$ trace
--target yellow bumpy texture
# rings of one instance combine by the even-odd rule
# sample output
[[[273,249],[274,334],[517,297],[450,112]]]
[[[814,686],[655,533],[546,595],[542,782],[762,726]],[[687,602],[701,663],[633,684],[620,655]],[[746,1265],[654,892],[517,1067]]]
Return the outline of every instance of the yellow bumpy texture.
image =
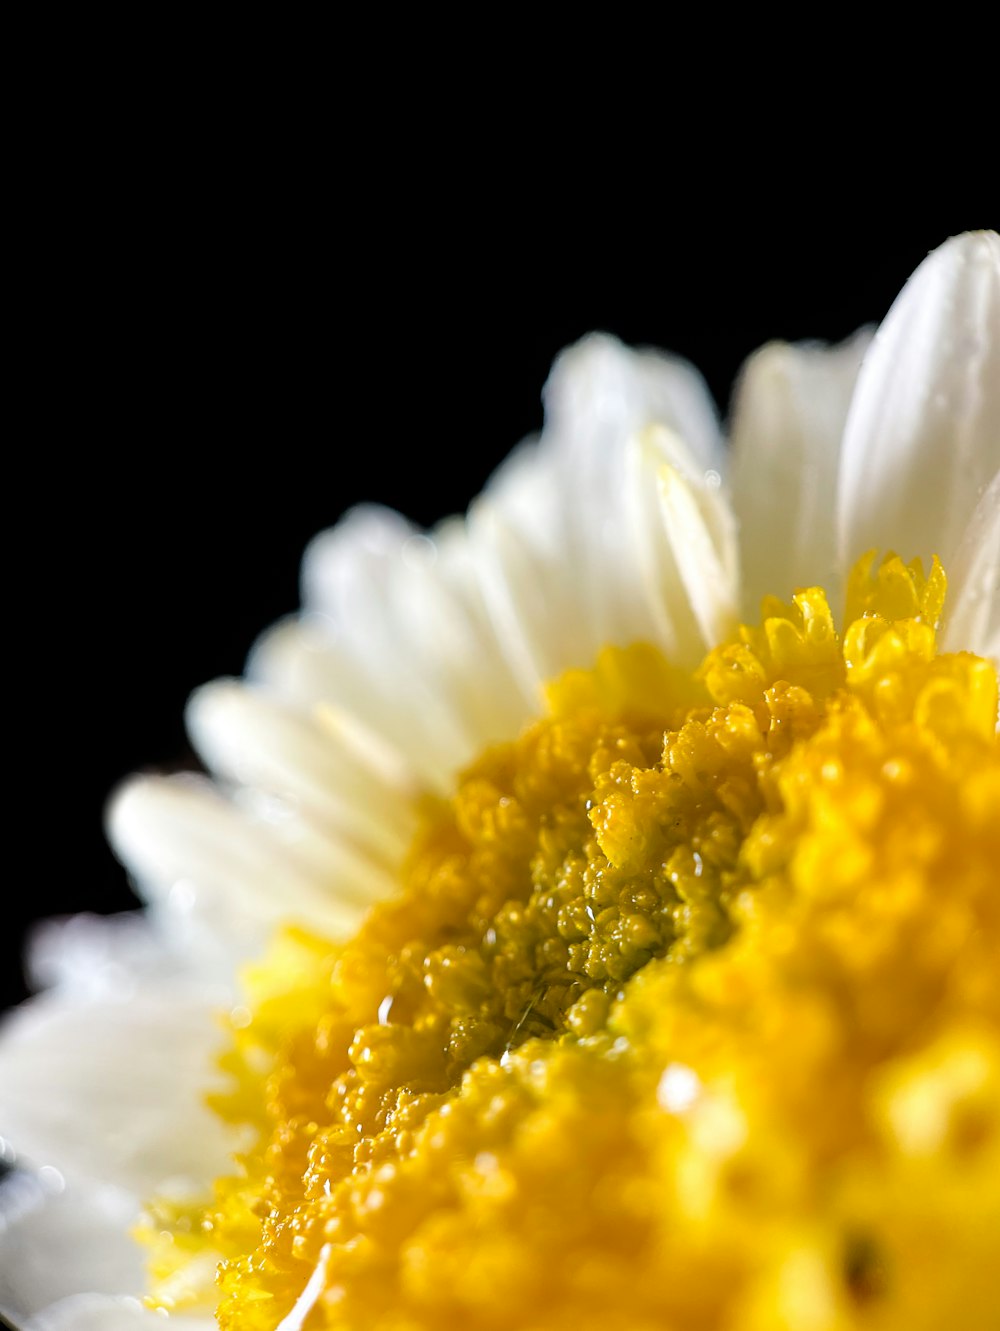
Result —
[[[833,1331],[849,1328],[993,1328],[1000,1325],[1000,768],[995,670],[971,654],[936,655],[935,628],[946,590],[942,570],[868,558],[854,570],[842,636],[820,589],[764,604],[763,623],[712,652],[692,680],[677,676],[650,647],[605,651],[592,671],[571,672],[550,689],[548,715],[513,742],[486,752],[461,778],[452,801],[428,809],[397,899],[375,909],[354,941],[339,947],[290,929],[253,974],[223,1062],[233,1088],[216,1107],[251,1135],[251,1146],[200,1209],[156,1202],[147,1227],[161,1307],[215,1301],[224,1328],[272,1331],[321,1265],[322,1286],[304,1326],[342,1331],[695,1329]],[[221,1260],[216,1289],[204,1277]]]

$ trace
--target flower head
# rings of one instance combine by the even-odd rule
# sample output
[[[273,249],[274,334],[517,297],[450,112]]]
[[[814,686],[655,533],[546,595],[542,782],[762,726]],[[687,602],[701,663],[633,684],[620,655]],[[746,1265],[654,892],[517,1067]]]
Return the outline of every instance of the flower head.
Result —
[[[750,359],[738,388],[728,448],[695,371],[682,362],[594,336],[559,357],[546,390],[546,432],[508,460],[467,514],[424,535],[383,509],[359,509],[311,547],[304,572],[306,612],[260,640],[243,681],[211,684],[191,700],[188,728],[214,779],[141,780],[115,797],[110,834],[148,902],[145,919],[106,927],[75,920],[47,940],[55,986],[13,1018],[0,1041],[0,1127],[56,1195],[6,1220],[8,1302],[39,1328],[140,1325],[166,1310],[178,1324],[244,1328],[600,1327],[803,1328],[991,1326],[1000,1312],[1000,987],[996,982],[1000,800],[996,663],[1000,656],[1000,239],[986,232],[952,239],[921,266],[878,332],[837,347],[770,345]]]

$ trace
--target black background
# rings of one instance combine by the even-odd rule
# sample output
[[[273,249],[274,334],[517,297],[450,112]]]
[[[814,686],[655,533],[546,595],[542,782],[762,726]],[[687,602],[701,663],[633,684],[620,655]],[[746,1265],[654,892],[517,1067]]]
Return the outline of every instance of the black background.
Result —
[[[793,194],[770,203],[739,189],[708,212],[688,207],[698,183],[683,172],[670,184],[606,170],[596,181],[520,180],[516,170],[466,189],[466,161],[430,179],[415,145],[407,160],[346,167],[335,145],[326,156],[286,155],[283,144],[234,149],[220,124],[196,153],[173,152],[167,123],[149,140],[128,139],[129,151],[72,135],[41,205],[27,210],[39,229],[22,268],[33,293],[21,340],[29,409],[13,440],[18,469],[8,477],[8,719],[15,741],[8,750],[7,875],[0,961],[0,1006],[24,995],[19,958],[28,921],[55,913],[127,908],[132,896],[101,835],[102,806],[114,784],[136,768],[172,768],[188,760],[180,714],[189,691],[215,675],[237,673],[257,632],[297,604],[298,560],[309,538],[357,500],[381,500],[425,524],[465,506],[509,447],[541,425],[540,390],[555,352],[592,328],[673,350],[698,363],[721,406],[743,357],[768,338],[842,337],[882,315],[922,255],[952,232],[989,221],[980,215],[910,213],[902,223],[867,209],[808,206]]]

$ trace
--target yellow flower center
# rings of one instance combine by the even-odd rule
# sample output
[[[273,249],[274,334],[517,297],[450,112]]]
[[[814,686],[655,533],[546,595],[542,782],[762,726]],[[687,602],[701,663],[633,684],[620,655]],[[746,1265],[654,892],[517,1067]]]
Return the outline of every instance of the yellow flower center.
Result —
[[[1000,1227],[1000,890],[1000,761],[995,670],[973,655],[936,655],[934,630],[946,590],[942,570],[868,558],[854,570],[842,637],[820,589],[765,603],[763,623],[713,651],[693,678],[680,677],[652,648],[606,649],[593,670],[570,672],[550,688],[548,714],[513,742],[488,750],[461,776],[452,800],[427,808],[396,899],[378,907],[346,946],[289,929],[253,973],[223,1063],[234,1088],[216,1106],[231,1121],[250,1125],[253,1143],[207,1205],[154,1204],[149,1229],[163,1307],[206,1295],[198,1270],[220,1258],[219,1321],[239,1331],[272,1331],[309,1286],[306,1327],[388,1331],[448,1328],[797,1328],[993,1326],[1000,1313],[996,1273]]]

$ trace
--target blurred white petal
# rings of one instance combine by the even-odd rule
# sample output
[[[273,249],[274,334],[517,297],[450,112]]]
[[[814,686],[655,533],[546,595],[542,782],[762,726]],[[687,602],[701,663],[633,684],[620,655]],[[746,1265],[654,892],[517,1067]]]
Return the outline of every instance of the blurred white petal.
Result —
[[[57,1192],[32,1175],[20,1173],[9,1177],[0,1188],[0,1307],[23,1319],[51,1303],[85,1289],[99,1289],[111,1294],[133,1295],[145,1285],[145,1254],[129,1233],[139,1217],[139,1205],[132,1194],[104,1185],[65,1185]],[[16,1201],[9,1195],[17,1191],[27,1194]]]
[[[225,988],[178,981],[137,983],[114,998],[86,1002],[64,998],[58,990],[32,999],[4,1019],[0,1044],[0,1124],[20,1155],[36,1167],[54,1167],[70,1182],[86,1177],[122,1189],[139,1198],[153,1196],[166,1179],[189,1180],[194,1188],[225,1170],[232,1143],[218,1118],[202,1103],[202,1094],[216,1082],[212,1062],[222,1040],[217,1015],[233,1001]]]
[[[559,552],[563,529],[557,459],[539,443],[523,444],[497,471],[481,496],[472,503],[468,517],[470,556],[495,633],[501,642],[533,712],[539,708],[542,684],[557,675],[567,662],[586,659],[588,634],[575,581],[562,569]]]
[[[35,926],[29,936],[26,966],[30,987],[35,990],[59,987],[66,998],[78,1001],[114,997],[133,992],[137,982],[196,973],[192,957],[169,932],[158,929],[150,914],[136,910],[108,917],[82,913],[73,916],[46,920]]]
[[[351,863],[346,851],[333,848],[327,863],[315,864],[312,844],[301,849],[281,839],[282,809],[274,809],[273,827],[221,797],[207,781],[193,777],[173,778],[139,778],[125,784],[115,796],[108,815],[109,836],[117,854],[132,871],[141,890],[152,900],[180,892],[192,909],[208,911],[223,929],[229,927],[246,940],[246,953],[263,944],[269,930],[282,920],[295,920],[339,933],[355,926],[365,905],[385,890],[387,874],[368,863]]]
[[[339,664],[319,617],[286,618],[261,636],[251,653],[246,668],[246,680],[300,710],[318,716],[324,728],[345,751],[345,761],[357,762],[366,776],[374,776],[408,798],[418,794],[424,785],[418,769],[419,759],[412,763],[403,753],[398,738],[387,733],[389,727],[371,728],[338,690]],[[331,716],[337,718],[334,725],[329,724]]]
[[[322,727],[319,719],[237,681],[221,680],[197,690],[187,708],[187,728],[197,750],[210,769],[223,780],[256,789],[286,803],[297,817],[317,830],[369,854],[377,863],[395,865],[400,861],[412,837],[416,821],[412,802],[366,769]]]
[[[316,637],[327,653],[328,691],[324,700],[348,707],[376,732],[390,737],[424,780],[446,789],[456,772],[485,742],[508,735],[527,715],[526,698],[493,631],[466,556],[467,533],[461,524],[447,523],[425,536],[389,511],[366,505],[349,513],[335,528],[316,539],[307,553],[303,578],[305,605],[320,614]]]

